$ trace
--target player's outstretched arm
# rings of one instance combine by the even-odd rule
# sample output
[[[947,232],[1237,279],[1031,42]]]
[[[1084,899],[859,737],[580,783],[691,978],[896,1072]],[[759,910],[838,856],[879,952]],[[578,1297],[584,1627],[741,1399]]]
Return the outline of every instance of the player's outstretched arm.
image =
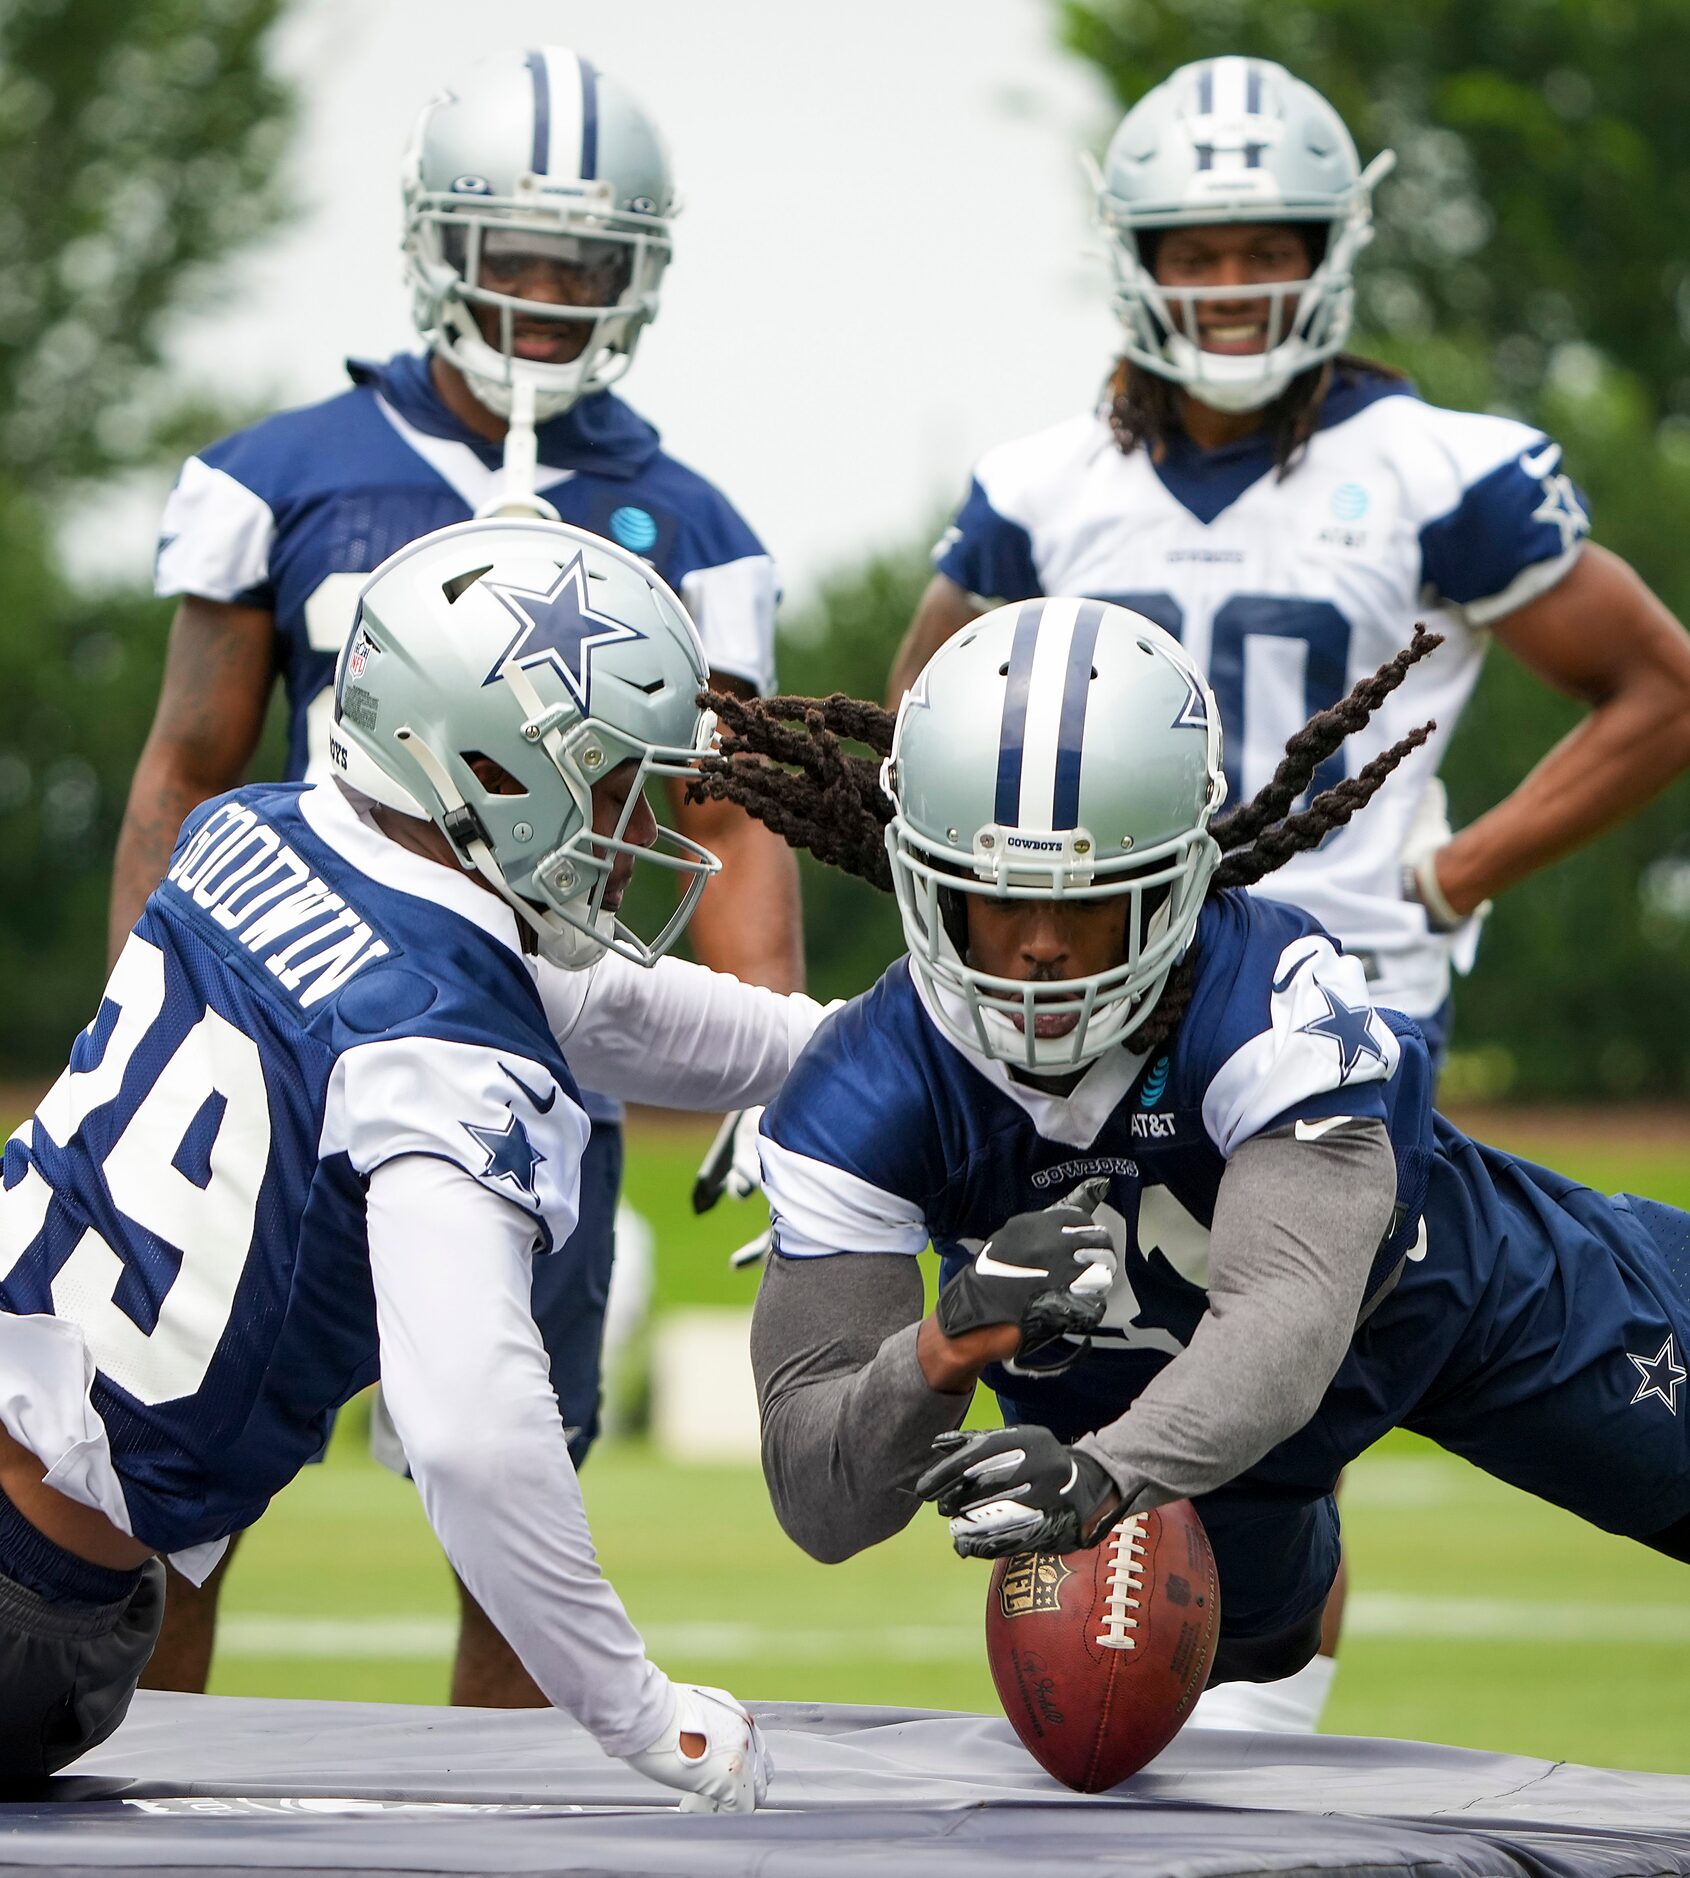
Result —
[[[714,1809],[750,1810],[766,1788],[767,1759],[755,1724],[726,1693],[674,1685],[650,1659],[616,1592],[600,1572],[530,1302],[533,1218],[442,1160],[412,1153],[379,1165],[369,1177],[367,1225],[386,1399],[433,1526],[458,1574],[513,1648],[548,1699],[580,1720],[607,1751]]]
[[[161,689],[152,727],[133,776],[115,856],[109,919],[109,952],[114,959],[167,866],[183,820],[200,803],[241,783],[260,733],[272,680],[274,637],[270,612],[191,596],[181,600],[172,627]]]
[[[669,956],[648,969],[611,954],[583,974],[541,967],[539,986],[553,1032],[584,1084],[608,1096],[667,1107],[720,1111],[763,1104],[772,1099],[828,1009],[801,993],[784,994]]]
[[[1593,543],[1587,543],[1569,572],[1545,593],[1493,623],[1495,637],[1544,683],[1590,706],[1589,714],[1543,758],[1509,795],[1453,838],[1434,858],[1436,888],[1453,914],[1466,915],[1488,898],[1569,853],[1628,816],[1690,766],[1690,636],[1624,560]]]
[[[793,1541],[821,1562],[836,1563],[904,1528],[921,1504],[912,1487],[926,1464],[933,1437],[960,1424],[972,1394],[972,1376],[958,1392],[939,1390],[925,1376],[916,1351],[924,1298],[918,1261],[904,1254],[851,1253],[828,1257],[770,1257],[765,1265],[751,1327],[751,1355],[761,1411],[763,1467],[777,1517]]]
[[[764,1470],[779,1519],[794,1541],[823,1562],[837,1562],[903,1528],[920,1505],[915,1483],[930,1463],[932,1442],[960,1424],[978,1378],[989,1364],[1098,1323],[1115,1265],[1110,1241],[1083,1204],[1064,1204],[1011,1218],[943,1288],[934,1312],[922,1317],[923,1292],[917,1258],[903,1253],[837,1253],[831,1256],[774,1256],[766,1266],[753,1321],[751,1351],[762,1413]]]
[[[1344,1358],[1361,1312],[1374,1259],[1391,1226],[1397,1193],[1395,1157],[1383,1122],[1329,1118],[1323,1123],[1301,1123],[1247,1140],[1234,1151],[1218,1188],[1210,1235],[1209,1305],[1188,1346],[1149,1383],[1122,1417],[1074,1445],[1103,1464],[1121,1490],[1123,1510],[1130,1513],[1209,1491],[1236,1477],[1310,1420]]]

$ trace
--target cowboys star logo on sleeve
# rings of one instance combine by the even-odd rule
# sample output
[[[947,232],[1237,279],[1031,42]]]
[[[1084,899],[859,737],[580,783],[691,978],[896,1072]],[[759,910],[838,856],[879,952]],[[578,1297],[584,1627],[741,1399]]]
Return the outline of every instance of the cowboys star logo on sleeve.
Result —
[[[481,1172],[482,1179],[506,1183],[519,1195],[533,1201],[538,1199],[535,1176],[538,1169],[548,1159],[532,1143],[522,1121],[511,1113],[504,1128],[491,1128],[467,1122],[460,1124],[484,1151],[488,1159]]]
[[[595,612],[590,603],[587,574],[579,552],[568,564],[560,564],[557,577],[546,591],[488,580],[484,586],[520,621],[519,628],[482,683],[491,684],[510,667],[526,670],[549,665],[559,676],[583,715],[591,715],[589,701],[592,651],[600,645],[647,637],[644,633],[609,616]]]
[[[1340,1084],[1346,1082],[1364,1058],[1383,1064],[1387,1062],[1386,1054],[1372,1033],[1373,1014],[1371,1005],[1351,1006],[1322,983],[1316,986],[1327,1006],[1326,1014],[1298,1027],[1299,1033],[1327,1039],[1337,1047],[1340,1060]]]

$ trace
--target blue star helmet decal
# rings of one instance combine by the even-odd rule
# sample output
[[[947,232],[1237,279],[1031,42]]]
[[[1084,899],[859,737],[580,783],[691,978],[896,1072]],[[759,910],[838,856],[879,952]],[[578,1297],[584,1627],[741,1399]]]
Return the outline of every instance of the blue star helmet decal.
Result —
[[[1323,984],[1316,983],[1316,987],[1327,1004],[1327,1014],[1298,1027],[1299,1033],[1325,1038],[1334,1042],[1340,1054],[1340,1084],[1346,1080],[1366,1056],[1382,1064],[1387,1062],[1385,1052],[1373,1035],[1371,1028],[1373,1013],[1370,1005],[1350,1006]]]
[[[1209,728],[1209,718],[1205,690],[1200,680],[1193,673],[1182,670],[1188,689],[1188,695],[1172,724],[1171,728],[1191,728],[1205,730]]]
[[[595,648],[620,641],[644,639],[647,635],[609,616],[595,612],[590,604],[587,575],[581,554],[577,553],[544,592],[489,580],[482,584],[517,618],[519,628],[482,683],[491,684],[511,665],[524,670],[548,664],[559,676],[583,715],[590,715],[590,658]]]
[[[512,1114],[503,1129],[483,1127],[472,1123],[460,1124],[486,1153],[487,1161],[481,1172],[481,1178],[507,1184],[517,1193],[536,1202],[535,1172],[548,1159],[532,1145],[522,1121]]]

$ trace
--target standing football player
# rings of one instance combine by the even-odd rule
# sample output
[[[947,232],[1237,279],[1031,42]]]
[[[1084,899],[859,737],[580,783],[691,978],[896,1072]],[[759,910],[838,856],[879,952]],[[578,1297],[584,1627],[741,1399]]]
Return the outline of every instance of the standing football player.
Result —
[[[681,603],[644,562],[585,531],[542,522],[478,521],[441,531],[396,553],[367,585],[334,687],[329,752],[360,784],[251,785],[197,808],[118,958],[102,1004],[38,1112],[6,1145],[0,1201],[0,1659],[0,1780],[39,1780],[108,1734],[123,1717],[162,1618],[163,1553],[196,1582],[322,1445],[333,1409],[381,1374],[431,1522],[458,1573],[545,1694],[635,1767],[711,1808],[750,1810],[768,1773],[755,1724],[728,1695],[670,1684],[599,1571],[532,1303],[534,1265],[567,1257],[590,1130],[571,1065],[625,1096],[714,1107],[773,1094],[820,1015],[817,1006],[665,957],[717,864],[698,843],[659,825],[647,789],[690,774],[714,727],[698,703],[706,653]],[[647,940],[621,910],[640,857],[679,877],[682,902]]]
[[[1393,1426],[1406,1426],[1593,1523],[1690,1563],[1690,1215],[1634,1196],[1609,1197],[1471,1140],[1433,1111],[1431,1054],[1413,1021],[1373,1006],[1362,966],[1300,909],[1243,890],[1371,813],[1432,733],[1413,724],[1350,777],[1297,803],[1352,733],[1359,739],[1438,640],[1426,633],[1295,734],[1270,782],[1228,814],[1217,700],[1182,646],[1142,617],[1099,601],[1049,598],[996,609],[939,650],[891,719],[848,699],[723,706],[735,735],[709,784],[776,818],[789,838],[895,892],[909,951],[875,988],[823,1022],[763,1122],[763,1173],[775,1227],[752,1327],[766,1475],[783,1526],[815,1557],[836,1561],[895,1532],[931,1497],[967,1557],[1094,1545],[1119,1517],[1191,1496],[1212,1539],[1222,1586],[1217,1682],[1282,1680],[1311,1661],[1340,1556],[1335,1484],[1341,1469]],[[996,1390],[1007,1427],[967,1438],[956,1432],[980,1378]],[[931,1242],[943,1260],[936,1308],[925,1312],[919,1258]],[[839,739],[868,741],[885,765],[852,758]]]
[[[180,597],[156,719],[133,781],[115,863],[111,923],[114,955],[162,873],[184,815],[245,776],[277,674],[289,708],[288,777],[326,775],[333,664],[367,573],[407,540],[477,513],[535,510],[590,529],[643,557],[680,593],[699,626],[716,686],[750,695],[772,682],[776,570],[755,536],[715,487],[661,451],[656,431],[613,393],[658,305],[677,197],[658,130],[620,83],[568,49],[543,47],[478,63],[422,112],[404,170],[405,260],[424,354],[348,366],[354,387],[329,402],[269,419],[188,460],[164,516],[156,589]],[[535,1304],[577,1465],[597,1433],[602,1332],[623,1153],[619,1104],[589,1092],[592,1133],[582,1171],[579,1221],[567,1255],[538,1266]],[[722,878],[699,903],[692,943],[706,964],[782,991],[803,982],[796,872],[785,846],[733,809],[677,805],[679,825],[722,857]],[[452,1699],[480,1706],[525,1706],[545,1699],[466,1590]],[[199,1592],[176,1579],[151,1685],[203,1690],[213,1643],[220,1572]]]
[[[1295,858],[1258,890],[1310,911],[1362,961],[1373,1000],[1414,1017],[1440,1063],[1449,1029],[1451,967],[1470,968],[1489,898],[1625,818],[1690,764],[1690,640],[1627,563],[1588,541],[1586,508],[1550,438],[1510,418],[1440,409],[1422,401],[1398,374],[1347,353],[1355,261],[1372,236],[1370,198],[1390,153],[1361,168],[1346,126],[1319,93],[1268,61],[1229,56],[1184,66],[1130,109],[1110,143],[1097,193],[1124,340],[1102,407],[987,453],[936,555],[936,571],[892,668],[894,704],[933,651],[992,603],[1043,594],[1083,594],[1118,601],[1155,620],[1185,646],[1218,697],[1233,800],[1262,786],[1291,732],[1382,662],[1429,613],[1447,641],[1439,658],[1411,673],[1393,713],[1438,722],[1429,756],[1391,779],[1364,823]],[[1452,836],[1436,769],[1493,639],[1589,714],[1502,802]],[[1330,1677],[1325,1660],[1276,1700],[1272,1726],[1314,1726]],[[1318,789],[1346,774],[1340,751],[1314,779]],[[1349,760],[1360,764],[1378,748],[1363,735]]]

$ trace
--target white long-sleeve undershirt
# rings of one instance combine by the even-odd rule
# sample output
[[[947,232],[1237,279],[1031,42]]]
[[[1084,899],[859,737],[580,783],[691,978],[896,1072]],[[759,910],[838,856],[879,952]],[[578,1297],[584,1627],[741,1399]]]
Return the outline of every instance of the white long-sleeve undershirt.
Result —
[[[412,1153],[380,1165],[368,1180],[368,1238],[386,1401],[418,1484],[428,1518],[455,1570],[552,1703],[577,1717],[612,1755],[648,1747],[670,1724],[675,1699],[669,1680],[646,1656],[643,1642],[598,1563],[530,1301],[533,1219],[445,1161]]]
[[[724,1110],[759,1105],[771,1100],[825,1012],[823,1006],[803,994],[782,994],[667,956],[648,969],[611,953],[585,972],[566,972],[542,962],[536,965],[537,982],[550,1024],[571,1068],[582,1084],[614,1098],[678,1108]]]

